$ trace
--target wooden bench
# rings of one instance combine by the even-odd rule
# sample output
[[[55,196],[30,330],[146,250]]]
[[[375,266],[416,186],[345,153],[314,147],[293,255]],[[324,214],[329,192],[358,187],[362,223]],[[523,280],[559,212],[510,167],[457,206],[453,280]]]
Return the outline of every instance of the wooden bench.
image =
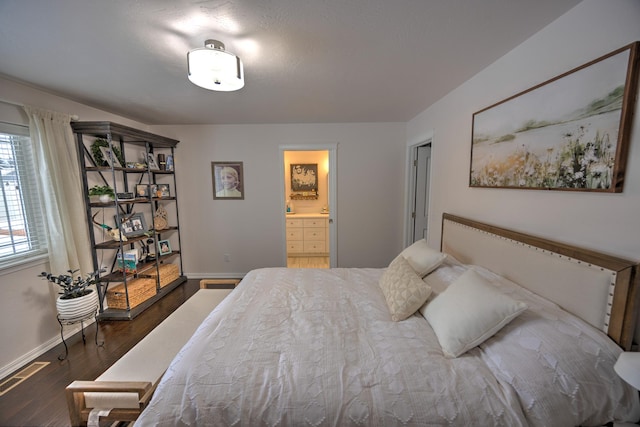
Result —
[[[242,279],[228,278],[226,279],[202,279],[200,282],[200,289],[208,289],[210,288],[215,289],[232,289],[236,287]]]
[[[86,425],[91,417],[92,423],[99,419],[114,421],[134,421],[149,402],[158,383],[172,360],[211,311],[230,293],[233,289],[200,289],[121,358],[102,374],[93,381],[74,381],[65,389],[72,427]],[[107,416],[101,411],[111,410]]]

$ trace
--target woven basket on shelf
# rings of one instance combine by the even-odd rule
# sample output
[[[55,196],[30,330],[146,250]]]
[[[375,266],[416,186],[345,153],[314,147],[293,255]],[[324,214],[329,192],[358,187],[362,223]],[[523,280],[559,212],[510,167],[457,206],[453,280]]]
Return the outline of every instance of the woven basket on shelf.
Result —
[[[156,282],[155,278],[138,278],[127,281],[127,288],[129,300],[129,307],[132,308],[152,297],[156,294]],[[107,291],[106,296],[108,307],[118,309],[125,309],[127,308],[124,284],[120,284]]]
[[[179,270],[178,265],[174,264],[162,264],[159,266],[160,276],[160,286],[163,287],[169,284],[175,280],[179,278]],[[149,276],[150,276],[155,280],[157,273],[155,268],[149,272]]]

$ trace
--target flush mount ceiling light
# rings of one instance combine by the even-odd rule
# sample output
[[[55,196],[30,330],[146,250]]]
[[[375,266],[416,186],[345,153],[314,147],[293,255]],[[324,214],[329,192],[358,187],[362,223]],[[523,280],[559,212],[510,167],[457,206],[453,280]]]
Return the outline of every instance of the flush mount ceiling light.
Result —
[[[188,60],[188,77],[191,82],[206,89],[218,91],[233,91],[241,89],[244,85],[244,78],[243,65],[240,58],[226,51],[223,43],[216,40],[209,39],[205,41],[205,47],[192,50],[187,54]]]

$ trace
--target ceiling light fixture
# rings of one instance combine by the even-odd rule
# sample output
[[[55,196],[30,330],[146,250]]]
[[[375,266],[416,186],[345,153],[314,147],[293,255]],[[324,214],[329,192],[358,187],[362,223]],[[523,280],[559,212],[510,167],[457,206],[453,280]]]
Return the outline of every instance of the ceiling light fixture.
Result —
[[[209,39],[204,42],[205,47],[192,50],[187,54],[188,62],[188,77],[191,82],[206,89],[217,91],[233,91],[241,89],[244,85],[244,78],[243,65],[240,58],[226,51],[223,43],[214,39]]]

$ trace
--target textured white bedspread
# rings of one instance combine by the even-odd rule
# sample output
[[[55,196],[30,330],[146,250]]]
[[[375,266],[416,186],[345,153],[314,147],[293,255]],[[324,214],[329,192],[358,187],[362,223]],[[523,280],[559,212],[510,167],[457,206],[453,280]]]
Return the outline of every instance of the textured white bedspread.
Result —
[[[596,426],[612,419],[640,416],[637,393],[616,378],[612,366],[620,350],[604,336],[571,316],[565,321],[563,312],[551,304],[529,299],[527,292],[508,290],[514,298],[525,299],[530,309],[481,346],[456,359],[446,359],[429,324],[418,314],[402,322],[392,322],[378,283],[383,269],[299,270],[272,268],[251,271],[235,290],[207,318],[171,364],[148,407],[136,422],[136,426],[378,426],[423,425],[488,426],[571,426],[587,422]],[[570,348],[570,361],[547,347],[559,339],[547,335],[561,329],[563,346]],[[457,266],[440,269],[441,278],[458,275]]]

